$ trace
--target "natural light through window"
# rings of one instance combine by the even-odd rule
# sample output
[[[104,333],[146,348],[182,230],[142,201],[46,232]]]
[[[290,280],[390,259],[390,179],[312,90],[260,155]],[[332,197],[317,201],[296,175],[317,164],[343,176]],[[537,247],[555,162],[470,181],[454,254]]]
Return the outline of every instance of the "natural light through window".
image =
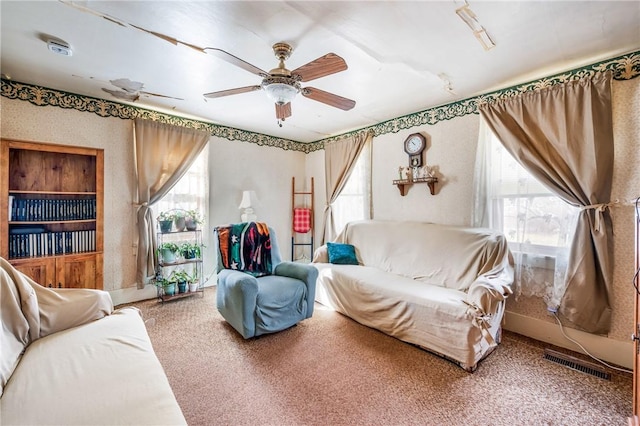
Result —
[[[489,227],[504,233],[514,257],[515,269],[514,291],[516,298],[520,295],[542,297],[550,307],[557,307],[566,287],[565,278],[568,257],[577,218],[578,208],[569,205],[543,185],[515,160],[483,121],[480,127],[476,176],[476,197],[474,219],[475,226]]]
[[[489,180],[491,186],[489,190],[491,203],[490,210],[491,227],[503,231],[513,251],[523,251],[554,256],[556,248],[569,246],[575,225],[577,209],[562,200],[540,183],[517,162],[506,150],[494,135],[490,141]]]
[[[198,210],[203,218],[206,220],[208,204],[208,149],[205,147],[185,174],[165,196],[160,201],[152,206],[156,218],[160,212],[176,209],[189,210]]]
[[[351,175],[344,188],[337,199],[333,204],[333,212],[336,234],[340,233],[346,224],[351,221],[369,218],[369,213],[368,209],[369,203],[369,176],[370,174],[368,169],[369,157],[368,149],[366,147],[358,158]]]

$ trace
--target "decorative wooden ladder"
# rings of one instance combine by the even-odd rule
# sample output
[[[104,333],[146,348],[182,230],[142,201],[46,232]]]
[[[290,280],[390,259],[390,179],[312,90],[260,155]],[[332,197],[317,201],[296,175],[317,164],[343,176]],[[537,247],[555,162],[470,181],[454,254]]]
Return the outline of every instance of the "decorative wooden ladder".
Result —
[[[298,246],[309,247],[309,262],[312,259],[314,250],[314,178],[311,176],[311,182],[310,191],[296,191],[295,177],[292,177],[292,221],[291,254],[291,261],[294,261],[295,249]],[[310,233],[310,238],[307,238],[302,241],[296,237]],[[300,203],[303,207],[297,207],[296,202]],[[304,253],[302,259],[305,260]]]

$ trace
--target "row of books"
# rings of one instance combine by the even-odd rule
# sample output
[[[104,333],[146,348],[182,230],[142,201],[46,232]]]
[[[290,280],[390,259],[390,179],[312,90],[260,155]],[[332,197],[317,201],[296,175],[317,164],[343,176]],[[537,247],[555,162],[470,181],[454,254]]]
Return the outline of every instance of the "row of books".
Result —
[[[90,252],[95,251],[96,244],[95,239],[95,230],[86,230],[82,231],[47,232],[35,233],[9,234],[9,258],[37,257],[57,255]]]
[[[96,218],[96,199],[30,199],[16,198],[10,195],[9,200],[9,209],[10,221],[56,221],[79,220],[91,220]]]

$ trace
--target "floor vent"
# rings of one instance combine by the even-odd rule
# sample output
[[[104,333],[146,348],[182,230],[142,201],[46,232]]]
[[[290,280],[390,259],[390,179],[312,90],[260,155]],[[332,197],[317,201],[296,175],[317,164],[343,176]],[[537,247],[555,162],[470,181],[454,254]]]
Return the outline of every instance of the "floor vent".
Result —
[[[580,372],[584,373],[606,380],[611,380],[611,375],[604,368],[599,365],[559,352],[546,348],[544,349],[544,359],[548,360]]]

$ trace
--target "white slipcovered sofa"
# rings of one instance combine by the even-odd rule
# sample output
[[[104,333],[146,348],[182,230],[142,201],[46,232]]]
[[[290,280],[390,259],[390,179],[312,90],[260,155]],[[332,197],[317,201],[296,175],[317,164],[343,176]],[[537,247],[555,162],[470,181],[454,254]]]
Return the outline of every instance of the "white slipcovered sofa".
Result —
[[[132,425],[187,424],[154,351],[139,311],[134,307],[114,310],[110,295],[105,291],[77,289],[50,289],[41,286],[16,270],[4,259],[0,258],[0,314],[2,322],[0,333],[0,425]]]
[[[319,246],[314,255],[313,263],[319,272],[316,293],[316,301],[350,317],[360,323],[443,356],[457,363],[467,371],[474,371],[479,361],[491,352],[500,341],[502,321],[506,298],[510,293],[513,280],[513,261],[504,236],[492,230],[451,226],[419,222],[370,220],[349,223],[333,243],[354,245],[358,265],[330,263],[327,245]]]

